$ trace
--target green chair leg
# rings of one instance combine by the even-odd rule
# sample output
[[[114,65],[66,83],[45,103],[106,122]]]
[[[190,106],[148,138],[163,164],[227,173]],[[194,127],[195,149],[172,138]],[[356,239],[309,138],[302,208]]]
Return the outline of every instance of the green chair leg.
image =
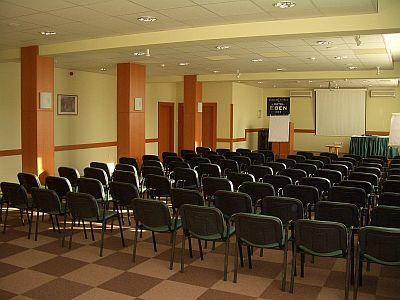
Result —
[[[133,246],[132,261],[135,262],[136,256],[137,238],[138,240],[138,230],[139,230],[137,225],[136,224],[134,236]]]
[[[39,216],[39,211],[37,211],[36,221],[35,232],[35,236],[34,240],[37,241],[38,232]]]
[[[184,234],[182,240],[181,255],[181,270],[180,270],[183,274],[184,270],[184,260],[185,244],[186,237]]]
[[[295,292],[294,291],[294,281],[296,265],[296,261],[297,251],[296,246],[294,246],[293,253],[292,263],[291,272],[290,292],[291,293]]]
[[[234,277],[233,282],[236,283],[237,281],[238,262],[239,257],[238,256],[238,251],[239,253],[238,248],[239,248],[238,246],[238,242],[236,239],[234,254],[235,252],[234,261]]]
[[[73,234],[74,226],[74,222],[71,222],[71,230],[69,244],[69,249],[71,249],[72,243]]]
[[[85,239],[89,238],[87,236],[86,227],[83,219],[82,221],[82,225]]]
[[[229,237],[228,237],[226,242],[225,243],[225,249],[224,266],[224,281],[227,281],[227,273],[228,263],[229,247]]]
[[[104,240],[104,236],[106,229],[106,220],[103,220],[102,225],[101,239],[100,250],[100,257],[104,256],[103,255]]]
[[[123,247],[127,246],[125,244],[124,236],[123,235],[123,231],[121,219],[122,214],[120,215],[117,211],[117,216],[119,225],[120,233],[122,245]]]
[[[31,231],[32,227],[32,223],[30,218],[29,215],[29,211],[27,207],[26,212],[26,213],[28,221],[28,239],[30,239]],[[32,210],[33,212],[33,209]]]
[[[9,204],[7,202],[7,205],[5,217],[3,227],[3,234],[5,233],[7,225],[7,220],[9,208]]]
[[[66,212],[64,215],[63,227],[63,231],[62,244],[61,246],[64,247],[66,232]]]

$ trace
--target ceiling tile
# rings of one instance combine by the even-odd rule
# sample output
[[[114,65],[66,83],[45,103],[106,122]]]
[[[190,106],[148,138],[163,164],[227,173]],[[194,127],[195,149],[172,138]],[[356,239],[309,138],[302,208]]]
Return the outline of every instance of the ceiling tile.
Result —
[[[35,14],[19,17],[15,19],[18,23],[18,20],[35,24],[46,26],[49,28],[54,25],[59,25],[67,23],[73,22],[73,20],[65,18],[63,18],[46,13],[38,13],[36,14]]]
[[[192,6],[195,4],[194,3],[188,0],[167,0],[169,1],[163,0],[131,0],[131,2],[133,2],[153,10],[157,10],[175,8],[183,7],[188,6]]]
[[[160,14],[161,13],[172,18],[176,20],[183,21],[193,19],[198,19],[204,17],[215,17],[216,15],[209,11],[199,6],[191,6],[189,7],[185,7],[170,9],[164,10],[160,10]]]
[[[45,12],[52,10],[65,8],[70,7],[75,5],[75,4],[61,0],[8,0],[4,2],[6,2],[27,8],[33,9],[38,11]]]
[[[111,1],[88,5],[86,7],[105,14],[112,16],[127,15],[135,13],[139,13],[149,11],[149,9],[137,4],[131,2],[127,0],[111,0]]]
[[[9,18],[15,17],[32,14],[37,13],[38,11],[16,5],[2,1],[0,1],[0,16],[6,17]]]
[[[250,1],[248,0],[241,0],[243,1],[228,2],[224,3],[220,3],[210,4],[204,5],[204,7],[213,12],[221,16],[232,16],[241,15],[256,14],[262,12],[262,10],[256,5]]]

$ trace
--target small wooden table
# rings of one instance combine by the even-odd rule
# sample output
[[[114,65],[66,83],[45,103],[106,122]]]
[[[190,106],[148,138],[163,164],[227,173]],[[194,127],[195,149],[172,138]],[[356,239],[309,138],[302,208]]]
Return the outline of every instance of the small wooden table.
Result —
[[[324,146],[328,148],[330,153],[336,153],[334,154],[339,155],[339,149],[343,146],[339,145],[325,145],[327,146]]]

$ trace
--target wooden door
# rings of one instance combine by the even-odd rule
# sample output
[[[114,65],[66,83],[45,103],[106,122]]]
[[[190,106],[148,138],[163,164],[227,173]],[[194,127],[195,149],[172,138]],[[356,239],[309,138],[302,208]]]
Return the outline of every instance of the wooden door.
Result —
[[[183,103],[179,103],[178,106],[178,151],[180,155],[180,152],[183,148],[183,137],[184,119],[184,105]]]
[[[174,103],[168,102],[159,102],[158,105],[158,153],[161,158],[162,153],[167,151],[170,152],[174,152]]]
[[[210,147],[211,149],[215,149],[216,147],[217,125],[217,103],[203,103],[202,106],[203,107],[202,112],[202,146],[205,147]]]

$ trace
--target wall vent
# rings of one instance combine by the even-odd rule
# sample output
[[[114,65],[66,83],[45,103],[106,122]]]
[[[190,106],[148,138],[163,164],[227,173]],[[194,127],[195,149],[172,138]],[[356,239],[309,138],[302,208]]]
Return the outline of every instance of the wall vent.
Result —
[[[396,97],[396,93],[394,89],[390,89],[392,90],[371,90],[370,92],[370,96],[373,97]]]

